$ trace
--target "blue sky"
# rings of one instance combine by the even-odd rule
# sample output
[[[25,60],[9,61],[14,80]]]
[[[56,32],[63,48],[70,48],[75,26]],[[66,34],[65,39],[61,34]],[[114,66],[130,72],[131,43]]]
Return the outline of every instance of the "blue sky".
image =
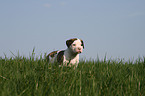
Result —
[[[84,52],[81,54],[81,58],[92,59],[96,59],[98,55],[100,59],[104,58],[105,54],[107,54],[107,58],[122,58],[129,59],[141,57],[145,56],[145,0],[1,0],[0,3],[0,56],[4,57],[4,53],[9,57],[14,56],[10,53],[12,52],[17,55],[19,50],[19,54],[23,56],[29,56],[32,52],[32,51],[35,46],[35,52],[38,57],[41,54],[48,53],[55,50],[59,50],[66,49],[65,40],[76,37],[84,40],[85,46]]]

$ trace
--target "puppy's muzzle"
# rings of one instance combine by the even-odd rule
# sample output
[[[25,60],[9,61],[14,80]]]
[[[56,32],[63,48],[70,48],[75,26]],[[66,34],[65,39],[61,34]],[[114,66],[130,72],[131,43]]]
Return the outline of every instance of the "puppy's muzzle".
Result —
[[[82,49],[79,47],[77,48],[78,52],[77,50],[78,53],[82,53]]]

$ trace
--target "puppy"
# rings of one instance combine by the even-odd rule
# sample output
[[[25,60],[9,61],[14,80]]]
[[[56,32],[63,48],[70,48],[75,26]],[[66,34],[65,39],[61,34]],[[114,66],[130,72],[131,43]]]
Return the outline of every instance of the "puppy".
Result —
[[[66,41],[67,49],[65,50],[58,51],[54,51],[48,54],[47,57],[47,61],[50,63],[58,62],[59,65],[68,66],[66,65],[70,66],[74,65],[76,67],[78,66],[79,60],[79,54],[83,52],[84,46],[83,40],[76,38],[72,38],[74,39],[70,39]]]

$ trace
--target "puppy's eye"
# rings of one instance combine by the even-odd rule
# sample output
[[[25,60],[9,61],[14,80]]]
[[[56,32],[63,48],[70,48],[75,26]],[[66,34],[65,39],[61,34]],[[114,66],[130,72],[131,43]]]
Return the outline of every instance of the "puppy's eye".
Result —
[[[76,44],[73,44],[73,46],[76,46]]]

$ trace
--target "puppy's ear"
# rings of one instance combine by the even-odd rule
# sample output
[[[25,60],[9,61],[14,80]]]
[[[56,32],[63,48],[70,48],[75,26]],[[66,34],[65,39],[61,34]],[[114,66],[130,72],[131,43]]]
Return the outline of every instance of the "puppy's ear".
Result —
[[[82,44],[84,50],[84,45],[83,40],[80,39]]]
[[[69,48],[72,43],[76,40],[78,39],[76,38],[72,39],[70,39],[66,41],[66,44],[68,48]]]

